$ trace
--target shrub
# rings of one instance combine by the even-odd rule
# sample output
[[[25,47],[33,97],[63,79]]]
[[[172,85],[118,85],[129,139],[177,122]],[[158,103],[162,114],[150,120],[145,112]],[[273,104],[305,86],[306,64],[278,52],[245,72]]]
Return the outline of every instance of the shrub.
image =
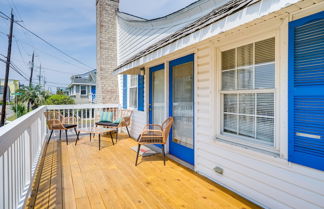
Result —
[[[25,105],[21,103],[16,104],[18,105],[12,105],[11,108],[17,115],[17,119],[18,118],[27,113],[27,110]]]
[[[56,95],[52,95],[48,98],[47,98],[45,103],[48,105],[61,105],[70,104],[74,104],[74,100],[68,96],[64,95],[54,94]]]
[[[74,104],[74,100],[70,97],[65,95],[59,94],[55,94],[51,96],[46,100],[45,104],[46,103],[48,105],[59,105],[70,104]]]

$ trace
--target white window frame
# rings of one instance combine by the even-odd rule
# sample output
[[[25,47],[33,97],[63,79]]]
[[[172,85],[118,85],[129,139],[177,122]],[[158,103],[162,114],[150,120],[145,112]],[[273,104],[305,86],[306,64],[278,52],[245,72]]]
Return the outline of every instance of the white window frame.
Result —
[[[128,107],[135,109],[138,107],[138,75],[136,74],[137,75],[132,75],[128,76]],[[135,97],[136,97],[136,103],[135,105],[131,104],[131,89],[137,89]],[[130,84],[132,84],[131,80],[133,76],[136,77],[136,83],[132,85]]]
[[[87,86],[85,85],[80,85],[80,95],[82,96],[86,96],[88,91],[87,88]],[[85,94],[82,94],[82,87],[85,87]]]
[[[251,36],[243,40],[233,40],[217,47],[216,50],[216,104],[216,138],[220,141],[227,143],[233,144],[247,148],[255,149],[276,154],[279,154],[280,143],[279,138],[280,112],[279,110],[280,106],[279,75],[279,66],[280,58],[279,51],[280,53],[279,44],[279,32],[275,30],[274,31],[260,34],[255,36]],[[275,39],[275,81],[275,85],[274,89],[266,89],[244,90],[235,90],[236,93],[274,93],[274,141],[272,145],[270,145],[261,141],[259,142],[248,137],[231,134],[222,133],[223,127],[224,116],[223,111],[223,94],[228,91],[222,91],[222,77],[221,56],[221,52],[249,44],[268,39],[274,37]],[[254,58],[254,51],[253,56]]]

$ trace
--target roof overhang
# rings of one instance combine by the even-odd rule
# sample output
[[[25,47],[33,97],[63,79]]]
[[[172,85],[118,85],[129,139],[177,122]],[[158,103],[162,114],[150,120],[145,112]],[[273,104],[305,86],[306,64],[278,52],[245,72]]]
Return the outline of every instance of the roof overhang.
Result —
[[[114,70],[113,74],[138,74],[141,68],[144,64],[165,56],[172,53],[210,38],[219,34],[235,28],[282,9],[300,1],[301,0],[236,0],[228,3],[219,8],[216,9],[207,15],[199,19],[188,26],[154,44],[146,49],[135,55],[120,65]]]

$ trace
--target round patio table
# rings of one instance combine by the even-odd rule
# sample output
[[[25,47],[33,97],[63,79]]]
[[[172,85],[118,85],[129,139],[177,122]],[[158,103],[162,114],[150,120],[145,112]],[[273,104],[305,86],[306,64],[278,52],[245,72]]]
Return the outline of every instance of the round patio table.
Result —
[[[112,141],[113,146],[114,145],[114,141],[113,138],[112,133],[116,132],[116,129],[107,128],[99,127],[91,127],[87,128],[79,128],[77,131],[77,138],[75,144],[76,145],[79,138],[80,133],[83,133],[90,134],[90,142],[93,134],[95,137],[96,133],[98,135],[99,143],[99,149],[100,151],[101,141],[101,135],[105,133],[109,133]]]

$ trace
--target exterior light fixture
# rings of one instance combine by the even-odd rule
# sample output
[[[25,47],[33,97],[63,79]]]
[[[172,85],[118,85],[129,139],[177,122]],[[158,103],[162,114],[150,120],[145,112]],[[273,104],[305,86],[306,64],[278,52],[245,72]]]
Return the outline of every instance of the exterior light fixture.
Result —
[[[140,69],[140,75],[144,76],[145,74],[145,68],[143,67],[141,68]]]

